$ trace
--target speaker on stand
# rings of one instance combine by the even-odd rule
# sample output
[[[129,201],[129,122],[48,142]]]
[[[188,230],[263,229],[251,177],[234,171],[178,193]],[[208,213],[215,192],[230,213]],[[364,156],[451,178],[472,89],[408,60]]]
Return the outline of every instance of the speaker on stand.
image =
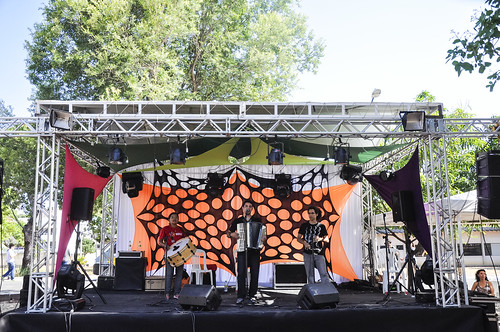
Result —
[[[392,204],[393,222],[400,222],[411,223],[415,221],[415,211],[413,201],[413,193],[410,191],[400,191],[392,193]]]

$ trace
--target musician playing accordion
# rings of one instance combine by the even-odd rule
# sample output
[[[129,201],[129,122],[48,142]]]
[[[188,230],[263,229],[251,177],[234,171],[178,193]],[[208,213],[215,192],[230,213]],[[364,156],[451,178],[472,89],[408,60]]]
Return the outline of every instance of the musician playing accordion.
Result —
[[[227,234],[228,237],[238,240],[237,253],[237,281],[238,287],[236,303],[242,305],[247,296],[253,305],[256,303],[256,295],[258,288],[258,284],[260,264],[260,253],[263,241],[266,239],[265,228],[260,219],[252,215],[254,208],[252,202],[248,200],[243,203],[243,215],[233,221]],[[249,231],[253,230],[255,233],[255,227],[252,226],[257,226],[259,233],[257,236],[260,241],[255,246],[247,242],[254,242],[248,239],[252,238],[254,234],[240,234],[245,228]],[[250,281],[248,289],[247,288],[247,267],[250,267]]]
[[[179,240],[188,236],[185,230],[178,225],[179,218],[177,213],[173,212],[168,216],[169,224],[161,229],[158,239],[158,244],[165,248],[165,295],[167,300],[170,299],[173,275],[175,269],[175,277],[173,297],[177,300],[181,290],[184,265],[174,267],[169,264],[166,258],[166,253],[171,245]]]
[[[304,250],[303,254],[304,258],[304,265],[308,283],[315,283],[315,279],[314,268],[318,269],[322,283],[326,283],[329,282],[329,277],[326,266],[326,260],[324,254],[324,248],[323,243],[329,241],[326,227],[318,221],[322,215],[321,210],[315,206],[308,207],[309,220],[301,225],[298,236],[298,241],[304,245]]]

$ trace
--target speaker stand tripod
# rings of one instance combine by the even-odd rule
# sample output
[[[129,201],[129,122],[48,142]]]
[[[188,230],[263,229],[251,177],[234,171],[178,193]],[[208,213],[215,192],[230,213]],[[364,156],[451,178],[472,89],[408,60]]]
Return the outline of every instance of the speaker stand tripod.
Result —
[[[407,229],[405,225],[404,229],[405,233],[405,242],[407,255],[404,263],[400,270],[399,270],[392,283],[389,285],[388,290],[384,297],[382,301],[385,305],[390,299],[391,289],[398,283],[408,292],[413,295],[415,294],[414,276],[413,267],[413,261],[411,246],[410,248],[411,243],[409,234]],[[407,266],[408,276],[408,287],[400,282],[399,279],[405,268]],[[387,278],[389,274],[387,270],[386,276],[387,274]]]
[[[80,222],[78,222],[76,233],[77,234],[75,251],[74,255],[74,259],[71,263],[75,268],[79,266],[81,273],[82,271],[88,281],[92,286],[95,291],[101,299],[105,305],[106,304],[108,303],[106,301],[99,290],[91,279],[86,271],[81,264],[78,259],[78,250],[80,243],[81,240],[80,235]]]

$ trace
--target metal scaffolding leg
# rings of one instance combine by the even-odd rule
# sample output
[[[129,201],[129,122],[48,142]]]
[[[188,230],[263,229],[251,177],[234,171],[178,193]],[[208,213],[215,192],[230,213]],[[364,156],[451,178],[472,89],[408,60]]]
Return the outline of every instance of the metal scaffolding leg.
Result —
[[[459,275],[457,272],[457,258],[453,224],[451,214],[449,197],[450,197],[448,178],[447,158],[446,149],[446,138],[430,135],[424,149],[424,170],[427,180],[427,190],[429,206],[429,216],[431,229],[433,257],[434,284],[436,297],[436,304],[443,307],[452,306],[460,306]]]
[[[373,219],[372,200],[372,188],[365,180],[362,184],[363,219],[362,249],[362,255],[363,277],[366,280],[370,280],[374,286],[376,282],[375,279],[376,253],[375,232],[375,228]]]
[[[117,231],[116,219],[114,213],[113,205],[114,181],[109,181],[102,193],[103,196],[101,232],[101,237],[100,248],[101,248],[99,264],[99,276],[114,276],[114,267],[113,262],[116,240],[116,229]]]
[[[48,136],[39,136],[37,146],[37,156],[36,179],[34,214],[32,238],[33,249],[31,253],[30,280],[28,292],[27,312],[45,312],[49,310],[52,304],[52,299],[54,284],[54,274],[56,254],[56,241],[57,213],[58,209],[57,198],[57,189],[59,162],[60,140],[54,135]],[[45,121],[40,121],[39,126],[43,126]]]

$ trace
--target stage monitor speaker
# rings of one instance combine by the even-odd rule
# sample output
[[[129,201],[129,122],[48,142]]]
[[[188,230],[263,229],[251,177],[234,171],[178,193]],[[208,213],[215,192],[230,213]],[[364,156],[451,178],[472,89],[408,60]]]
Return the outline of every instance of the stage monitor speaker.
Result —
[[[400,191],[392,193],[392,202],[393,222],[400,222],[411,223],[415,221],[415,212],[413,200],[413,193],[410,191]]]
[[[211,285],[196,285],[186,284],[181,290],[178,300],[179,303],[183,309],[206,310],[212,311],[217,310],[222,301],[222,299],[216,288]]]
[[[478,197],[477,200],[477,213],[489,219],[500,219],[500,199],[490,199]]]
[[[489,151],[478,153],[476,156],[476,172],[478,177],[485,176],[500,176],[500,151],[495,150],[493,151]]]
[[[92,214],[94,198],[94,189],[90,188],[74,188],[72,196],[70,214],[70,220],[92,220]]]
[[[303,286],[298,295],[298,305],[303,309],[335,308],[339,300],[339,294],[335,286],[331,283],[317,283],[315,284],[307,284]]]
[[[114,290],[145,290],[146,258],[116,258],[116,266],[114,284]]]

